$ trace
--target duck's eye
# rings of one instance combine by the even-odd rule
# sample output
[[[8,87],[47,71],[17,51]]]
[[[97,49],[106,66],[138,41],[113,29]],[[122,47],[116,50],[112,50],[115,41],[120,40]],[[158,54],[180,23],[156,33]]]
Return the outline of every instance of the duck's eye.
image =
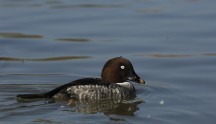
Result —
[[[125,66],[123,65],[119,67],[123,70],[125,69]]]

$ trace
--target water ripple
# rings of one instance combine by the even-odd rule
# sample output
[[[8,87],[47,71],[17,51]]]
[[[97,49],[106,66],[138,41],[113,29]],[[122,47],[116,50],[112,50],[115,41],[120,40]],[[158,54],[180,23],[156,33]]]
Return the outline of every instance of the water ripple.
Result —
[[[59,5],[51,6],[50,8],[55,9],[59,9],[74,8],[112,8],[121,7],[125,5],[121,5],[109,4],[78,4],[76,5]]]
[[[88,42],[92,40],[85,38],[59,38],[55,40],[61,41],[74,42]]]
[[[0,31],[0,38],[35,38],[33,39],[39,38],[43,38],[43,36],[42,35],[30,34],[17,33],[11,32],[12,33],[5,32],[1,33]]]
[[[158,53],[155,53],[151,54],[139,54],[139,56],[145,56],[157,58],[183,58],[187,57],[202,56],[216,56],[216,53],[208,53],[194,54],[164,54]]]
[[[0,57],[0,61],[36,61],[40,62],[45,61],[60,61],[71,60],[80,59],[84,59],[93,58],[89,56],[59,56],[61,57],[57,57],[43,58],[37,58],[33,59],[27,58],[22,58],[8,57]]]

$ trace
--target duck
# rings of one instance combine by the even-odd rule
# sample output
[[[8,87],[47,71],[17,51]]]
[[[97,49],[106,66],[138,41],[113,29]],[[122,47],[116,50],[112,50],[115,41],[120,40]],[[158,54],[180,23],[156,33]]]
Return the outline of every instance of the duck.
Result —
[[[136,90],[134,86],[133,87],[133,82],[141,84],[145,84],[145,81],[138,76],[134,70],[133,66],[129,60],[123,57],[115,57],[107,61],[103,67],[101,74],[101,78],[84,78],[78,79],[66,84],[60,86],[50,91],[44,93],[28,94],[20,94],[16,95],[17,99],[27,99],[44,98],[48,98],[56,100],[74,99],[74,100],[78,99],[93,100],[104,99],[108,98],[115,99],[127,99],[136,96],[135,92]]]

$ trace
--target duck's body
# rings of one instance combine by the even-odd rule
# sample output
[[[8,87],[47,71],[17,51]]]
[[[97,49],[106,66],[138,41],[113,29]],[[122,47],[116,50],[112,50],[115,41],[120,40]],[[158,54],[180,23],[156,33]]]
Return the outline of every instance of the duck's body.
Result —
[[[85,78],[76,80],[69,83],[56,88],[48,92],[41,94],[23,94],[17,95],[17,98],[31,99],[34,98],[52,98],[56,100],[67,99],[86,99],[84,100],[93,99],[111,98],[114,99],[124,99],[129,98],[135,95],[135,89],[133,85],[128,80],[133,81],[139,83],[145,83],[144,80],[140,79],[138,75],[135,72],[132,65],[129,60],[126,59],[121,57],[117,57],[108,61],[105,65],[102,71],[101,78]]]
[[[70,98],[79,99],[86,99],[84,100],[93,99],[107,98],[118,99],[127,98],[133,96],[135,93],[135,89],[131,83],[129,82],[117,83],[113,83],[103,82],[101,79],[97,78],[87,78],[78,80],[74,81],[76,82],[82,82],[82,85],[74,85],[67,87],[59,92],[53,96],[56,99],[62,98],[69,96]],[[91,82],[90,84],[88,83]]]

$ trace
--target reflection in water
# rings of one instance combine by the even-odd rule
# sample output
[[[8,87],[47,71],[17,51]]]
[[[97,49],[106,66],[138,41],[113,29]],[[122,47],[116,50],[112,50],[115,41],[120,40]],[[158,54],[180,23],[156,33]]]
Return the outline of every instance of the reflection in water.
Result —
[[[63,1],[59,0],[54,0],[42,2],[37,2],[35,3],[31,1],[32,2],[27,2],[29,1],[23,0],[24,1],[19,0],[19,2],[16,2],[15,0],[12,2],[7,2],[7,1],[4,3],[0,4],[0,8],[7,8],[24,7],[39,7],[48,6],[53,9],[57,9],[74,8],[115,8],[124,6],[126,5],[112,4],[102,4],[88,3],[78,4],[74,4],[64,3]]]
[[[155,53],[151,54],[140,54],[137,56],[145,56],[157,58],[178,58],[189,57],[196,56],[198,55],[184,54],[164,54],[158,53]]]
[[[31,59],[25,58],[21,58],[7,57],[0,57],[0,61],[23,61],[21,62],[28,61],[40,61],[38,62],[45,61],[58,61],[69,60],[80,59],[84,59],[93,58],[89,56],[61,56],[59,57],[55,57],[45,58]]]
[[[216,56],[216,53],[210,53],[196,54],[167,54],[155,53],[153,54],[141,54],[138,56],[146,56],[160,58],[182,58],[187,57],[202,56]]]
[[[58,5],[52,6],[49,8],[55,9],[59,9],[74,8],[111,8],[122,7],[123,5],[108,4],[81,4],[73,5],[75,4],[71,5],[65,4],[63,5]]]
[[[190,57],[192,55],[182,55],[178,54],[180,55],[174,54],[152,54],[148,56],[150,56],[159,58],[160,57],[174,58],[175,57]]]
[[[37,119],[31,122],[39,123],[50,124],[59,123],[61,122],[56,122],[52,120],[46,119]]]
[[[211,56],[216,56],[216,53],[206,53],[202,55]]]
[[[67,101],[67,105],[61,107],[62,111],[71,112],[77,112],[81,113],[90,114],[102,113],[108,116],[109,115],[119,115],[130,116],[134,116],[134,112],[135,112],[140,109],[136,106],[138,105],[145,102],[143,100],[136,98],[132,100],[127,100],[109,99],[91,100],[73,100],[71,99]],[[56,101],[52,99],[17,99],[17,102],[22,103],[26,103],[31,105],[29,106],[39,106],[44,104],[60,103],[64,103],[65,101],[66,100],[62,100]],[[39,105],[34,105],[37,104]]]
[[[75,42],[86,42],[90,41],[90,39],[82,38],[60,38],[55,40],[62,41]]]
[[[63,111],[74,112],[78,112],[88,114],[103,113],[106,115],[120,115],[133,116],[134,112],[136,112],[138,109],[137,105],[144,102],[142,100],[138,99],[133,100],[132,102],[128,101],[125,100],[125,101],[109,99],[104,99],[106,100],[94,101],[77,101],[69,102],[69,108],[68,106],[65,110],[64,108]]]
[[[43,38],[43,36],[41,35],[28,34],[18,33],[0,33],[0,39],[1,37],[4,38]]]

